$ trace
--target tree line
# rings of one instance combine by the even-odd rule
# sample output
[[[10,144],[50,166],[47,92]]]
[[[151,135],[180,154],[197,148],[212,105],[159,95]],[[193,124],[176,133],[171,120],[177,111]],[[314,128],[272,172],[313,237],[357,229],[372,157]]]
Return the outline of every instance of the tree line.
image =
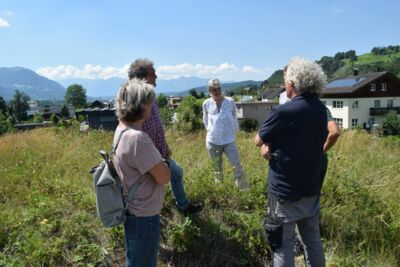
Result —
[[[38,123],[43,122],[43,116],[39,113],[34,114],[32,118],[28,118],[29,102],[32,98],[25,93],[18,90],[16,90],[11,100],[8,102],[0,95],[0,135],[1,135],[7,132],[12,132],[16,130],[13,127],[14,124],[26,122],[31,122]],[[78,84],[73,84],[67,88],[62,106],[61,105],[60,114],[61,118],[68,118],[70,115],[67,105],[71,105],[78,109],[87,107],[87,102],[86,89],[82,86]],[[51,101],[37,101],[45,106],[49,106],[53,104]],[[58,122],[59,119],[53,113],[51,121]]]

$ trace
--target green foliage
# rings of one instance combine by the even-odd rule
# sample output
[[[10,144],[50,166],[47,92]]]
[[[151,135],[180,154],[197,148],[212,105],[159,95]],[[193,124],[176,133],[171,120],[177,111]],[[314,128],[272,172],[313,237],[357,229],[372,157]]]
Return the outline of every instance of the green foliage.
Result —
[[[168,100],[167,96],[162,93],[160,93],[157,97],[156,101],[157,101],[158,106],[161,108],[166,107],[168,104]]]
[[[35,113],[32,120],[34,123],[41,123],[43,122],[43,118],[42,114],[38,113]]]
[[[204,92],[202,90],[199,95],[199,98],[202,99],[206,98],[206,96]]]
[[[19,122],[20,122],[27,119],[27,112],[29,108],[29,104],[28,102],[30,99],[30,97],[24,93],[17,90],[16,90],[12,100],[11,103],[11,109],[18,123]]]
[[[244,131],[247,132],[252,132],[256,130],[258,125],[258,124],[257,120],[248,118],[244,118],[239,120],[239,128]]]
[[[178,121],[176,125],[178,130],[184,133],[188,133],[195,132],[203,128],[202,117],[202,106],[193,96],[189,96],[184,98],[182,102],[179,106],[177,110],[177,119]]]
[[[172,122],[172,118],[174,111],[169,109],[168,107],[162,107],[164,108],[160,108],[160,113],[163,124],[165,128],[169,128],[171,126]]]
[[[69,112],[68,107],[64,104],[61,109],[60,114],[62,118],[69,118],[70,116]]]
[[[199,99],[200,98],[196,89],[194,89],[194,88],[190,90],[189,93],[190,95],[197,99]]]
[[[400,135],[400,120],[398,116],[396,111],[390,110],[386,115],[382,126],[383,134],[386,135]]]
[[[0,136],[7,132],[9,132],[13,129],[12,125],[5,115],[1,113],[0,114]]]
[[[6,114],[8,113],[8,108],[7,104],[3,98],[3,97],[0,96],[0,113],[5,115]]]
[[[70,104],[76,108],[82,108],[86,107],[87,103],[86,90],[82,85],[77,84],[73,84],[68,87],[66,93],[64,97],[67,104]]]
[[[57,125],[59,121],[59,117],[58,116],[57,117],[54,113],[50,115],[50,121],[51,121],[53,125]]]

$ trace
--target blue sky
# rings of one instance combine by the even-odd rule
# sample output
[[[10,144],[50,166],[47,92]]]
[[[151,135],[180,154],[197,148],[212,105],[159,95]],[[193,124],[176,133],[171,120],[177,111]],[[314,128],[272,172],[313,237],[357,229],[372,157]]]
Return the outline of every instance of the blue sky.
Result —
[[[250,79],[263,80],[286,64],[291,57],[301,56],[315,61],[326,55],[332,56],[336,53],[353,49],[359,54],[366,53],[376,46],[400,45],[400,0],[295,0],[279,1],[257,0],[176,0],[138,1],[116,0],[112,1],[98,0],[46,0],[0,0],[0,67],[22,66],[33,70],[52,79],[126,77],[126,68],[137,57],[148,57],[154,61],[159,78],[168,79],[184,76],[195,76],[205,78],[216,77],[226,81],[237,81]]]

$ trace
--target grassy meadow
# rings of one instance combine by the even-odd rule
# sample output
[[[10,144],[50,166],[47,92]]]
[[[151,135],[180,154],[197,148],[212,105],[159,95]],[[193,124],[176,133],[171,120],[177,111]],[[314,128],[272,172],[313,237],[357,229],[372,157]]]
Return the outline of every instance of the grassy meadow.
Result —
[[[92,179],[87,170],[101,161],[97,151],[111,147],[113,132],[91,131],[82,134],[76,129],[48,128],[0,136],[0,266],[123,266],[123,227],[108,229],[101,226],[95,212],[95,202]],[[243,165],[252,189],[247,192],[238,191],[233,184],[231,170],[225,160],[225,181],[219,184],[214,184],[210,162],[204,144],[205,132],[184,136],[171,130],[166,133],[175,160],[185,169],[185,187],[190,198],[204,200],[207,206],[198,216],[184,217],[177,211],[169,188],[162,214],[162,242],[159,260],[159,266],[267,266],[269,254],[260,223],[266,212],[266,190],[267,164],[253,144],[254,133],[239,132],[237,141]],[[380,138],[356,131],[345,131],[329,155],[329,167],[323,188],[322,203],[322,232],[328,266],[400,266],[400,138]]]

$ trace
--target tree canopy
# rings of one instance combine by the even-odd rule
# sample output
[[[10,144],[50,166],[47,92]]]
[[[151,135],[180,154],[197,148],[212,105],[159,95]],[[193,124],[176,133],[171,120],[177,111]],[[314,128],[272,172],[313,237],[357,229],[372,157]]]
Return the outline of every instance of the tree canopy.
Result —
[[[18,123],[19,122],[26,119],[27,119],[27,112],[29,108],[29,104],[28,102],[31,98],[26,94],[17,90],[16,90],[12,100],[11,103],[11,109]]]
[[[65,97],[65,102],[72,105],[76,108],[82,108],[86,107],[87,103],[86,90],[82,85],[77,84],[73,84],[68,87],[64,99]]]

